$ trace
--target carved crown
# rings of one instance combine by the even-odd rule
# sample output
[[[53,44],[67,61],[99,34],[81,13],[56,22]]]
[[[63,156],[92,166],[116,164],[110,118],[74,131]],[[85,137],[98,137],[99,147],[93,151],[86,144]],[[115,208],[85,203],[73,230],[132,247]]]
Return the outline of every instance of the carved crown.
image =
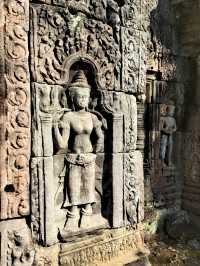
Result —
[[[69,87],[69,89],[78,88],[91,89],[91,87],[88,83],[86,76],[83,70],[78,70],[74,76],[72,81]]]

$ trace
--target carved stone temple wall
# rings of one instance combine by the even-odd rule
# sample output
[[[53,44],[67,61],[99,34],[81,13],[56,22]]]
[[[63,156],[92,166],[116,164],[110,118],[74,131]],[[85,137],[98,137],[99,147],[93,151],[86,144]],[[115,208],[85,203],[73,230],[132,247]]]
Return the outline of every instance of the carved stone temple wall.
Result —
[[[199,37],[199,12],[200,6],[197,0],[39,0],[2,0],[0,4],[0,185],[0,266],[41,266],[48,265],[79,266],[109,264],[113,258],[128,252],[135,255],[144,251],[144,233],[142,223],[144,216],[144,205],[178,211],[182,208],[189,212],[194,221],[199,221],[199,115],[199,95],[198,91],[200,76]]]
[[[185,90],[185,108],[183,124],[182,156],[183,174],[184,179],[182,199],[182,208],[187,211],[192,222],[199,227],[199,217],[200,213],[199,196],[200,189],[199,184],[199,132],[199,111],[200,97],[199,93],[200,79],[200,51],[199,47],[200,39],[198,33],[200,22],[199,14],[200,10],[200,3],[197,1],[182,1],[177,4],[178,27],[179,31],[181,52],[184,54],[187,59],[187,69],[189,77],[188,85]]]
[[[0,15],[0,90],[1,110],[0,137],[1,135],[0,158],[0,229],[1,253],[0,262],[1,266],[22,265],[94,265],[93,263],[106,262],[128,250],[133,250],[135,254],[143,248],[143,231],[141,225],[144,215],[144,180],[143,174],[144,134],[142,130],[145,93],[146,93],[146,71],[148,30],[150,6],[149,2],[138,0],[119,1],[109,0],[89,1],[85,0],[73,1],[54,0],[50,1],[6,0],[1,2]]]
[[[147,44],[148,52],[147,62],[146,97],[146,102],[144,106],[144,124],[143,133],[145,131],[144,152],[145,188],[145,204],[160,209],[170,209],[176,211],[181,208],[181,197],[183,180],[182,175],[182,167],[180,155],[181,153],[183,131],[182,124],[184,113],[185,88],[188,86],[187,59],[181,51],[179,46],[178,25],[176,14],[177,7],[175,1],[151,0],[149,4],[150,9],[148,13],[149,17],[148,40]]]
[[[145,201],[146,205],[153,204],[154,208],[164,209],[170,209],[176,212],[182,209],[188,213],[191,220],[195,225],[199,226],[199,194],[200,190],[199,183],[199,96],[199,82],[200,78],[199,71],[199,28],[200,22],[199,18],[200,6],[199,1],[193,0],[190,1],[184,0],[161,1],[151,1],[151,11],[149,12],[150,22],[147,69],[146,103],[144,111],[144,130],[146,138],[144,153],[145,185]],[[171,133],[167,132],[166,129],[171,127]],[[169,158],[169,147],[171,152],[170,161]]]

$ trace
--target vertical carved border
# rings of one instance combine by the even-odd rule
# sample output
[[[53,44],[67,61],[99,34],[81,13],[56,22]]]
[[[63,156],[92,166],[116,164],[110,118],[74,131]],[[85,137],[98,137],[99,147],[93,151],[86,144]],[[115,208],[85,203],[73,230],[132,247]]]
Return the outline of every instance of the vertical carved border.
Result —
[[[3,69],[1,75],[1,101],[3,108],[3,114],[1,120],[0,134],[1,136],[1,160],[0,165],[1,173],[0,177],[1,187],[1,196],[0,219],[12,218],[29,215],[29,168],[30,146],[30,86],[28,60],[28,41],[29,19],[29,0],[23,0],[19,1],[15,0],[10,0],[3,3],[1,7],[1,13],[4,13],[1,17],[0,42],[0,59],[3,63]]]
[[[5,106],[5,87],[4,74],[5,70],[4,57],[4,17],[5,19],[4,11],[3,6],[4,8],[4,1],[1,1],[0,4],[0,145],[0,173],[0,211],[2,208],[4,200],[4,196],[2,192],[3,188],[3,179],[4,175],[5,163],[6,162],[3,156],[4,152],[4,144],[3,146],[5,135],[5,129],[4,125],[6,113]]]
[[[133,94],[137,93],[139,78],[138,80],[139,70],[139,65],[140,67],[139,60],[140,60],[139,55],[139,31],[137,31],[133,29],[122,27],[121,30],[121,39],[123,40],[122,45],[122,66],[123,64],[122,73],[122,87],[125,92],[129,92]]]
[[[124,194],[125,200],[125,221],[126,225],[134,225],[140,223],[144,218],[144,180],[143,161],[143,157],[140,151],[136,150],[136,151],[124,154],[124,180],[125,192],[124,190],[125,196]]]

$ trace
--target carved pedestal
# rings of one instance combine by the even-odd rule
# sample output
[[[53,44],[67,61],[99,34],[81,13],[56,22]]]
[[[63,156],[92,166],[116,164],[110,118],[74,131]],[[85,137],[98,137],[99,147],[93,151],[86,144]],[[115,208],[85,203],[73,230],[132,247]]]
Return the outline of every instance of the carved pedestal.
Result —
[[[141,253],[145,252],[144,247],[143,236],[142,231],[138,230],[127,230],[123,229],[116,229],[100,231],[96,233],[93,237],[89,236],[83,240],[81,239],[76,243],[71,243],[61,244],[61,250],[59,255],[59,259],[60,265],[71,266],[82,266],[89,265],[87,266],[97,265],[101,265],[101,263],[109,263],[115,257],[122,255],[126,252],[131,251],[131,256],[136,256],[140,251]]]

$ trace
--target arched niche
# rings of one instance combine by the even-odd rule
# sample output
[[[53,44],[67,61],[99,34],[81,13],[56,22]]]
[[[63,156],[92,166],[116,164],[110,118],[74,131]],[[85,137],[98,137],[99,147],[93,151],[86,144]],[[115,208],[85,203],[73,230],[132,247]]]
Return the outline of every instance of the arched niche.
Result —
[[[73,77],[75,71],[79,69],[83,69],[87,77],[88,81],[91,86],[95,86],[97,90],[101,90],[106,89],[101,86],[100,77],[100,67],[98,63],[94,60],[94,58],[87,54],[83,55],[82,53],[77,53],[77,54],[67,57],[63,64],[63,68],[64,70],[62,73],[61,78],[62,82],[65,86],[69,85]]]
[[[88,232],[92,233],[97,229],[109,228],[113,227],[116,228],[124,226],[126,222],[126,218],[124,196],[126,191],[124,185],[126,180],[124,178],[129,168],[124,168],[124,160],[129,165],[132,159],[126,154],[130,149],[134,149],[137,136],[136,132],[137,126],[136,102],[135,97],[121,92],[109,90],[109,87],[103,86],[102,75],[102,68],[91,56],[80,53],[76,53],[66,58],[63,64],[62,69],[63,69],[60,81],[56,84],[35,83],[32,90],[33,108],[34,112],[32,118],[33,138],[31,168],[32,183],[31,188],[36,194],[32,193],[32,199],[34,211],[33,215],[35,223],[34,226],[34,237],[37,241],[41,241],[45,245],[51,245],[56,242],[65,240],[76,235]],[[70,122],[70,126],[69,137],[72,136],[70,144],[72,144],[75,130],[72,125],[70,118],[73,114],[72,102],[70,98],[70,84],[73,83],[73,78],[78,70],[83,70],[88,82],[91,87],[90,95],[92,104],[86,110],[92,113],[102,124],[104,148],[99,152],[94,152],[96,156],[95,163],[95,201],[92,207],[92,212],[94,216],[93,222],[82,230],[81,225],[82,205],[79,203],[78,210],[80,221],[77,231],[63,234],[63,230],[67,221],[66,216],[71,210],[71,205],[64,205],[66,195],[69,190],[67,180],[68,167],[66,161],[66,157],[70,152],[67,146],[63,147],[59,146],[55,131],[56,124],[61,135],[62,135],[66,120],[66,114]],[[90,137],[91,143],[95,145],[96,135],[92,136],[92,131]],[[62,97],[67,101],[61,101]],[[133,129],[130,134],[130,127]],[[108,127],[105,129],[105,123]],[[37,204],[40,206],[37,210]]]

